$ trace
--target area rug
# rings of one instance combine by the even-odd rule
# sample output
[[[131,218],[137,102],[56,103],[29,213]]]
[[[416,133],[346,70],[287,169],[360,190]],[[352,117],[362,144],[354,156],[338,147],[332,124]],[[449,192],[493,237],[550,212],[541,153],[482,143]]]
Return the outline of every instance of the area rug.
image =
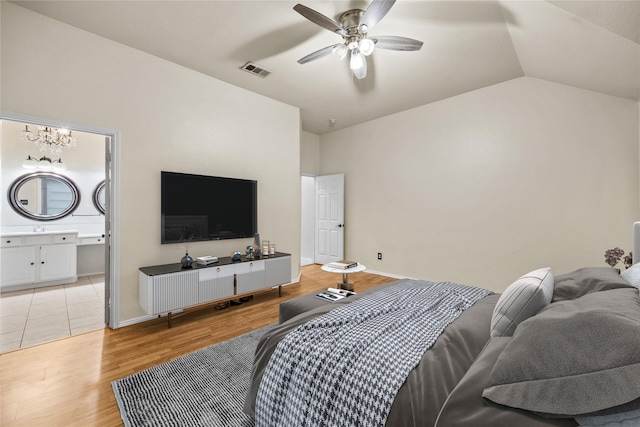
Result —
[[[152,426],[214,426],[227,427],[232,426],[245,427],[254,426],[253,418],[243,413],[242,409],[249,385],[254,353],[260,337],[275,325],[270,325],[221,343],[112,382],[112,386],[125,427]]]

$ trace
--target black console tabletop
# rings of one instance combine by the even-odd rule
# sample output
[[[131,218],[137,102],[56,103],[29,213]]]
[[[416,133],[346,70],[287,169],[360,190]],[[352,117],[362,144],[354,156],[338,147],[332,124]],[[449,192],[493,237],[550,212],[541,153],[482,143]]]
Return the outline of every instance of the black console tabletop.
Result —
[[[220,257],[217,262],[206,266],[197,264],[195,258],[192,264],[192,268],[183,268],[179,262],[171,264],[159,265],[138,268],[141,272],[148,276],[160,275],[165,274],[197,270],[197,269],[208,268],[233,264],[237,264],[254,261],[274,259],[280,257],[291,256],[287,253],[276,252],[275,255],[261,257],[257,256],[250,260],[244,254],[241,258],[241,261],[232,261],[230,257]]]

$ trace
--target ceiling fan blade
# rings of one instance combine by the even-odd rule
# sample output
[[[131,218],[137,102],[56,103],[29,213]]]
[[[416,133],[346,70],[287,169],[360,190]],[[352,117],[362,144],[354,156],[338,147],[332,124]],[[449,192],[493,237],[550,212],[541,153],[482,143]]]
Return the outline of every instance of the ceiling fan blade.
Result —
[[[359,27],[361,32],[366,33],[374,27],[388,12],[394,4],[396,0],[373,0],[372,2],[366,10],[360,22]]]
[[[423,42],[421,41],[405,37],[395,36],[380,36],[376,37],[371,37],[371,40],[373,40],[376,48],[399,51],[416,51],[421,49]]]
[[[334,50],[343,43],[339,43],[321,49],[311,53],[308,55],[296,61],[300,64],[304,64],[324,57],[329,55],[334,52]]]
[[[312,9],[301,4],[297,4],[293,9],[304,17],[318,25],[333,32],[337,33],[341,35],[346,35],[347,31],[340,24],[334,20]]]

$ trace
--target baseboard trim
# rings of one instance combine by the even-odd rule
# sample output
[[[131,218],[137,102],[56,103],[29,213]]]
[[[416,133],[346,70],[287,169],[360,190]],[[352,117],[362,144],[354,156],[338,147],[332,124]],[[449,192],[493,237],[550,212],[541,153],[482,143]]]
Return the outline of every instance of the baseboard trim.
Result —
[[[135,324],[144,322],[158,318],[158,315],[147,315],[145,316],[139,317],[131,319],[129,319],[119,322],[116,324],[114,329],[119,329],[117,328],[123,327],[130,326]]]
[[[413,279],[415,278],[408,277],[406,276],[389,273],[373,270],[368,269],[364,271],[367,273],[373,274],[399,279]]]

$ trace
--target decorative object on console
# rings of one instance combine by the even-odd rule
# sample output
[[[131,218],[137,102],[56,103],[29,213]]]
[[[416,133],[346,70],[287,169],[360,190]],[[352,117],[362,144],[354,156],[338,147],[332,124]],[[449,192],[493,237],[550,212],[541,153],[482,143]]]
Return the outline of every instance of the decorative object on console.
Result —
[[[218,262],[218,258],[214,256],[204,256],[196,258],[196,263],[200,265],[209,265],[214,264]]]
[[[632,251],[624,257],[625,251],[618,247],[614,247],[616,248],[606,250],[604,255],[605,261],[611,268],[615,267],[621,260],[626,268],[628,268],[633,264],[632,255]]]
[[[183,269],[188,268],[192,268],[193,259],[192,258],[187,252],[181,259],[181,264]]]
[[[231,257],[232,261],[235,262],[241,261],[241,258],[242,256],[240,252],[234,252]]]
[[[246,248],[246,256],[248,260],[253,260],[254,258],[254,248],[252,245],[248,245]]]
[[[184,244],[185,250],[185,255],[181,260],[181,264],[183,269],[188,268],[192,268],[193,258],[189,255],[188,250],[189,252],[189,242],[193,239],[193,235],[191,234],[187,236],[187,232],[184,228],[182,234],[182,239],[181,239]]]
[[[255,233],[254,238],[253,246],[254,252],[256,256],[260,256],[262,251],[262,246],[261,246],[259,233]]]
[[[76,146],[76,138],[72,137],[72,132],[66,129],[61,129],[50,127],[46,127],[38,126],[38,132],[35,134],[29,130],[28,125],[25,125],[25,129],[22,133],[22,135],[27,141],[32,142],[40,146],[40,150],[43,154],[48,151],[55,155],[61,154],[63,147],[67,148]]]

